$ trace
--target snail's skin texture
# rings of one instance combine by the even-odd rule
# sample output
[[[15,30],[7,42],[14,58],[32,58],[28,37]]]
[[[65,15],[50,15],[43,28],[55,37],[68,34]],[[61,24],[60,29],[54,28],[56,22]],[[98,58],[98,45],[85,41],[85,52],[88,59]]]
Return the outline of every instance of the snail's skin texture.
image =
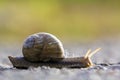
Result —
[[[24,41],[22,50],[24,58],[29,61],[35,62],[40,61],[49,61],[50,58],[62,58],[66,57],[64,55],[64,51],[63,46],[60,40],[58,40],[54,35],[47,33],[43,32],[39,32],[41,33],[38,33],[28,36],[25,41]]]
[[[64,58],[60,59],[61,58],[55,59],[51,59],[50,61],[46,62],[41,62],[43,61],[39,62],[30,62],[24,59],[26,58],[22,57],[12,57],[10,56],[8,57],[9,59],[12,63],[14,67],[21,69],[28,69],[30,67],[39,67],[44,66],[54,68],[86,68],[92,66],[93,64],[90,59],[91,58],[86,58],[86,59],[83,57],[68,58]]]

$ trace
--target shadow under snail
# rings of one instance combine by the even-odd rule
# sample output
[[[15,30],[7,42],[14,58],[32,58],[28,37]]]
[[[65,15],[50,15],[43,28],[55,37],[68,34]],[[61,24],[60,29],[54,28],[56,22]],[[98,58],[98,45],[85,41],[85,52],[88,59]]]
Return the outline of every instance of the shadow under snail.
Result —
[[[94,65],[91,60],[90,58],[97,52],[102,48],[99,48],[94,51],[92,53],[89,49],[84,57],[76,57],[66,58],[64,54],[64,51],[63,46],[60,40],[58,39],[53,35],[48,33],[42,32],[41,33],[37,33],[29,36],[30,37],[27,37],[23,44],[22,52],[24,57],[14,57],[8,56],[9,60],[10,60],[14,67],[19,68],[24,68],[26,69],[30,67],[38,67],[43,66],[59,68],[84,68],[89,67]]]

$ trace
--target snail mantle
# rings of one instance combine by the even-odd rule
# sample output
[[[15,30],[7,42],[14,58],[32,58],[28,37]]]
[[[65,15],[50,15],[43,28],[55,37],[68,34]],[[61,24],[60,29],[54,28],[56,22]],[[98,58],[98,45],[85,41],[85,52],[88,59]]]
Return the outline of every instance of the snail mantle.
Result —
[[[26,69],[30,67],[39,67],[44,66],[58,68],[84,68],[89,67],[94,65],[91,60],[90,58],[97,52],[102,48],[99,48],[94,51],[92,53],[91,50],[88,50],[84,57],[78,57],[66,58],[64,54],[64,49],[62,44],[60,40],[53,35],[48,33],[42,32],[39,33],[33,34],[27,37],[24,42],[23,45],[22,49],[23,57],[16,57],[8,56],[9,59],[13,65],[13,67],[14,67],[22,69]]]

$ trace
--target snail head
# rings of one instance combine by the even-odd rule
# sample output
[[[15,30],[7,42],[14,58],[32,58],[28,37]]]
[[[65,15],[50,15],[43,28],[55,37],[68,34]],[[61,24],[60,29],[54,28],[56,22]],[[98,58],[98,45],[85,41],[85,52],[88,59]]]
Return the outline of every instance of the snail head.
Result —
[[[102,48],[99,48],[97,49],[92,52],[91,53],[91,49],[89,49],[84,57],[83,56],[84,60],[83,58],[85,64],[87,64],[87,66],[93,66],[94,65],[92,61],[91,62],[91,57],[101,49]]]

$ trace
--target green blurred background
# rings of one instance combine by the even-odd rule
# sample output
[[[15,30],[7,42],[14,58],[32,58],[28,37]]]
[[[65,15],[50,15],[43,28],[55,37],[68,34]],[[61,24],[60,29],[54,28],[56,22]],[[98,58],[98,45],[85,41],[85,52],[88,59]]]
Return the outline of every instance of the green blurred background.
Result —
[[[15,42],[13,41],[21,42],[29,35],[34,33],[41,32],[48,32],[53,34],[63,41],[69,42],[72,41],[92,41],[98,39],[103,39],[107,37],[111,37],[111,38],[115,37],[119,37],[120,33],[120,1],[118,0],[4,0],[0,0],[0,41],[3,42],[10,42],[8,41]]]

